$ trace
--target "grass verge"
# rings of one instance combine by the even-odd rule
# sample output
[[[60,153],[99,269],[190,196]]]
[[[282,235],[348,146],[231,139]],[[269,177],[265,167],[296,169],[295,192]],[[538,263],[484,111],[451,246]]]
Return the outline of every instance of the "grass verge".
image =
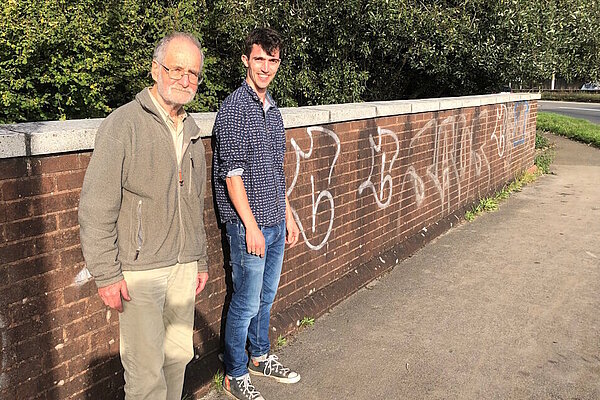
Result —
[[[537,126],[539,130],[546,131],[588,144],[600,148],[600,125],[594,124],[586,120],[570,117],[552,113],[543,112],[539,112],[537,118]]]

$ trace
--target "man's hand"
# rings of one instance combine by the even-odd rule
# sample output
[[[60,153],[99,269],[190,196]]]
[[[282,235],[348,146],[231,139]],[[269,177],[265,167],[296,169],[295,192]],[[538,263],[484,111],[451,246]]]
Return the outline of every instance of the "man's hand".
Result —
[[[123,308],[122,299],[130,302],[130,298],[128,292],[127,285],[124,279],[122,280],[107,286],[99,288],[98,292],[103,301],[105,305],[120,312],[123,312]]]
[[[260,257],[264,257],[265,251],[265,240],[263,234],[258,226],[250,227],[251,228],[246,227],[246,236],[247,252]]]
[[[265,251],[265,242],[264,237],[257,224],[249,204],[244,184],[241,176],[234,175],[226,178],[226,185],[229,197],[241,219],[246,229],[246,235],[247,253],[254,255],[264,257]]]
[[[293,247],[298,241],[300,232],[298,227],[292,215],[291,219],[290,217],[286,218],[286,227],[287,233],[285,242],[291,246],[289,247]]]
[[[208,272],[199,272],[197,275],[197,283],[196,290],[195,294],[198,295],[204,288],[207,282],[208,278]]]

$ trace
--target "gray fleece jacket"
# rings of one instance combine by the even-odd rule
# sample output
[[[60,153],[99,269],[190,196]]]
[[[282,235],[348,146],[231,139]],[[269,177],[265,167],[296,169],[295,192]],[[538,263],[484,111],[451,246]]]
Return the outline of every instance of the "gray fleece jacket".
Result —
[[[171,133],[159,114],[147,88],[136,95],[135,100],[115,110],[103,121],[96,135],[94,151],[85,175],[79,207],[80,238],[86,264],[98,287],[103,287],[123,279],[122,270],[148,270],[186,262],[198,261],[198,271],[207,271],[206,238],[203,219],[206,173],[205,150],[199,135],[199,129],[191,117],[187,117],[184,122],[184,141],[181,165],[178,164]]]

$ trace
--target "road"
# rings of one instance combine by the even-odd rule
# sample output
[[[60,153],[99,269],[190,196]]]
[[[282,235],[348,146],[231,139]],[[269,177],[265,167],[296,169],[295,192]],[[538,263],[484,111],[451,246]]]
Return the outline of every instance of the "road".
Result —
[[[538,101],[538,111],[551,112],[577,118],[585,119],[596,124],[600,124],[600,103],[589,103],[569,102],[547,101]]]

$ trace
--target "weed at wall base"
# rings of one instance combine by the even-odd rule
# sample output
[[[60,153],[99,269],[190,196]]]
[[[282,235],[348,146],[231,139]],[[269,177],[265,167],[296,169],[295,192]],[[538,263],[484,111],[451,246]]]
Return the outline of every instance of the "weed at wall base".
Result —
[[[223,389],[223,385],[224,373],[221,371],[217,371],[213,377],[213,384],[217,392],[221,392]]]
[[[484,212],[496,211],[499,206],[499,202],[508,198],[511,193],[521,191],[523,186],[534,181],[541,175],[550,173],[550,166],[554,159],[555,154],[552,143],[537,130],[535,143],[536,153],[534,164],[538,170],[534,173],[525,172],[518,177],[513,181],[503,187],[503,189],[495,193],[493,196],[480,199],[480,201],[465,213],[465,219],[470,222],[474,220],[476,216]]]
[[[278,348],[285,347],[283,346],[287,345],[287,340],[284,336],[280,335],[279,335],[277,339],[276,346]]]

